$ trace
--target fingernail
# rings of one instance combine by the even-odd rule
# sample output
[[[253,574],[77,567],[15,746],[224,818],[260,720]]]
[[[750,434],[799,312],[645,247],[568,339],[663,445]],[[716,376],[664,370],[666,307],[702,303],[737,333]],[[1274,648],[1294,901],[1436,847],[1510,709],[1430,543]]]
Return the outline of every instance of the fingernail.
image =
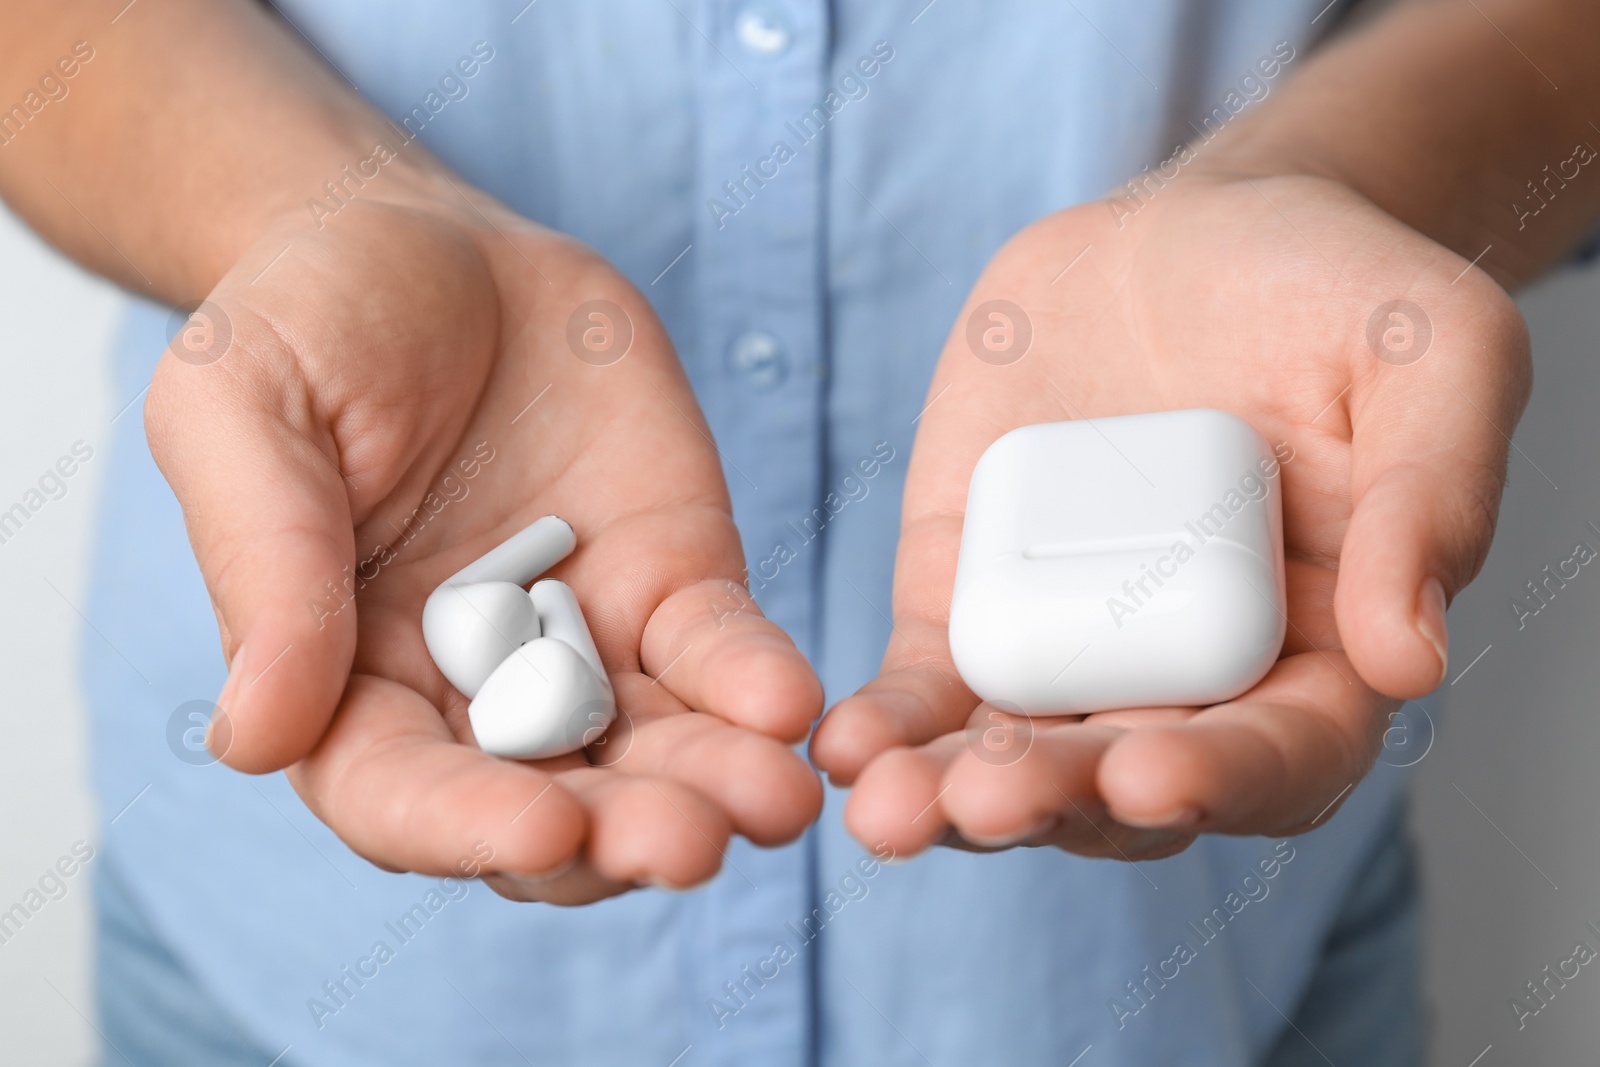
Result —
[[[236,649],[231,659],[229,674],[216,700],[216,709],[205,733],[205,746],[214,757],[221,760],[231,744],[233,733],[227,710],[235,701],[243,683],[245,645],[241,643]]]
[[[647,881],[652,887],[662,891],[678,895],[688,894],[699,889],[709,881],[714,875],[703,880],[687,885],[676,885],[669,883],[662,879],[652,877]]]
[[[648,884],[653,888],[664,892],[679,895],[685,894],[687,890],[669,883],[663,880],[653,878],[648,880]]]
[[[217,698],[217,704],[226,707],[235,696],[243,681],[243,676],[245,644],[241,643],[236,649],[229,662],[229,674]]]
[[[1141,829],[1160,830],[1186,830],[1197,826],[1201,819],[1200,809],[1185,805],[1151,817],[1136,818],[1118,814],[1118,820]]]
[[[530,874],[523,876],[529,880],[541,884],[550,882],[561,877],[571,871],[577,864],[578,858],[573,856],[544,871]]]
[[[1019,832],[986,837],[963,833],[966,840],[984,847],[1009,847],[1029,841],[1047,832],[1055,826],[1058,821],[1058,816],[1051,814],[1038,819]]]
[[[1437,578],[1429,577],[1422,583],[1418,597],[1416,627],[1423,637],[1432,644],[1439,658],[1439,679],[1441,683],[1447,671],[1447,654],[1448,640],[1445,614],[1446,610],[1446,599],[1442,584]]]
[[[230,719],[226,711],[219,705],[207,727],[204,741],[207,751],[217,760],[223,760],[231,747],[233,732]]]
[[[880,855],[876,857],[880,864],[887,866],[897,866],[905,864],[915,856],[916,854],[906,855],[896,852],[886,857]]]

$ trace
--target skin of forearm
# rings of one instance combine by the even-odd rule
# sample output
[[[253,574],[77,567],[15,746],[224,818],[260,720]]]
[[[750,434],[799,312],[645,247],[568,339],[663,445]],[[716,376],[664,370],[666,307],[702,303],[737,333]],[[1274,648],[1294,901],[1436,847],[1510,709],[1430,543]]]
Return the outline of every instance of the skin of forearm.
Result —
[[[203,296],[274,220],[301,211],[342,168],[370,156],[377,141],[398,142],[392,128],[317,58],[274,14],[250,0],[110,0],[104,3],[55,0],[8,0],[0,9],[0,35],[8,53],[0,69],[0,109],[20,105],[48,74],[67,94],[9,127],[0,142],[0,195],[43,236],[81,263],[144,296],[175,303]],[[413,142],[362,195],[401,198],[437,185],[438,164]],[[57,65],[80,42],[93,55],[67,80]]]
[[[1600,131],[1589,120],[1600,116],[1600,67],[1592,59],[1600,34],[1600,5],[1590,0],[1430,0],[1402,5],[1316,54],[1281,92],[1196,153],[1195,174],[1253,177],[1302,174],[1339,179],[1412,227],[1472,260],[1486,251],[1478,265],[1508,288],[1529,280],[1568,252],[1600,215]]]

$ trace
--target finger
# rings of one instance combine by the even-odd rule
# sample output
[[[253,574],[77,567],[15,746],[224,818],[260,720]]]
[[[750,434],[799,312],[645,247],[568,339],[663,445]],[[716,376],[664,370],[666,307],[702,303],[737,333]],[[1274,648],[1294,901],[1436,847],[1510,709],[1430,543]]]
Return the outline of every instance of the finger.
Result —
[[[1305,828],[1324,819],[1370,767],[1381,742],[1386,701],[1360,682],[1342,654],[1312,652],[1281,659],[1259,686],[1234,702],[1210,708],[1179,724],[1126,732],[1106,752],[1098,770],[1098,790],[1112,816],[1127,825],[1153,829],[1269,834]]]
[[[1008,846],[1035,838],[1065,823],[1088,823],[1083,810],[1100,808],[1094,777],[1100,758],[1122,731],[1107,726],[1075,724],[1060,726],[1047,719],[1015,719],[1016,729],[1024,732],[1023,743],[993,752],[981,748],[956,751],[944,776],[941,805],[950,824],[966,839],[988,847]],[[1095,839],[1088,844],[1098,848],[1101,843]]]
[[[1503,487],[1510,436],[1526,402],[1530,385],[1525,327],[1508,297],[1486,278],[1472,273],[1459,282],[1470,291],[1438,297],[1431,306],[1452,309],[1433,316],[1431,347],[1412,363],[1368,367],[1370,382],[1355,403],[1352,460],[1353,514],[1344,540],[1335,604],[1341,640],[1359,674],[1383,693],[1408,699],[1435,689],[1447,670],[1446,602],[1476,574],[1489,548]]]
[[[963,684],[948,658],[945,631],[937,624],[904,620],[891,639],[890,660],[910,664],[898,670],[889,670],[828,711],[811,739],[812,758],[835,785],[850,785],[873,758],[892,747],[921,745],[943,734],[963,729],[979,701]],[[1286,636],[1286,654],[1337,644],[1331,616],[1325,607],[1332,594],[1333,576],[1328,568],[1291,559],[1287,566],[1288,595],[1296,621]],[[1193,712],[1176,709],[1138,709],[1095,716],[1103,725],[1117,721],[1107,716],[1125,716],[1136,721],[1155,715],[1187,716]],[[944,659],[921,655],[924,649],[942,651]]]
[[[280,769],[304,755],[323,732],[344,688],[356,642],[356,613],[341,582],[354,554],[348,501],[331,441],[312,427],[304,387],[286,368],[292,364],[270,331],[238,315],[227,357],[203,366],[183,361],[169,349],[153,378],[144,412],[151,451],[182,505],[189,536],[216,612],[231,670],[207,742],[229,766],[255,774]]]
[[[811,757],[835,785],[848,786],[855,782],[872,760],[892,748],[922,745],[949,732],[961,730],[979,701],[960,680],[948,658],[941,663],[929,659],[901,669],[889,669],[831,708],[817,728],[811,742]]]
[[[950,825],[939,803],[944,771],[961,740],[948,736],[926,747],[890,749],[867,765],[846,800],[844,825],[859,842],[886,843],[896,857],[910,857],[941,841]]]
[[[648,679],[636,674],[618,677],[619,707],[636,707],[653,701],[639,697],[640,686],[656,695],[653,702],[670,706],[670,711],[622,712],[605,736],[593,743],[590,751],[609,755],[608,746],[626,746],[599,769],[578,764],[557,774],[555,779],[586,807],[590,827],[589,841],[580,856],[539,877],[515,873],[492,874],[484,879],[497,893],[510,899],[575,907],[624,893],[643,884],[680,890],[700,884],[718,873],[725,853],[730,824],[739,827],[728,810],[717,811],[716,791],[700,789],[672,775],[654,775],[653,768],[671,762],[660,749],[673,745],[673,738],[658,729],[662,720],[675,719],[700,723],[713,732],[737,734],[776,749],[812,781],[820,809],[820,785],[799,760],[775,741],[732,727],[711,716],[690,714]],[[796,835],[815,813],[793,828]],[[540,761],[541,768],[565,761]]]
[[[1051,830],[1027,842],[1032,847],[1049,846],[1092,858],[1119,859],[1129,863],[1161,859],[1185,851],[1199,836],[1194,832],[1140,829],[1119,823],[1101,806],[1066,812]]]
[[[498,893],[511,899],[573,906],[594,902],[646,884],[675,891],[695,887],[717,874],[725,857],[729,828],[721,812],[693,790],[673,782],[630,777],[608,769],[590,768],[562,774],[562,784],[580,798],[591,814],[591,838],[581,859],[543,878],[511,874],[492,875],[484,880]]]
[[[952,434],[930,434],[925,424],[919,433],[908,476],[902,529],[895,562],[893,618],[890,640],[879,676],[832,709],[818,726],[812,745],[813,758],[835,784],[850,785],[874,757],[896,745],[920,745],[938,736],[961,729],[979,701],[960,679],[949,651],[948,628],[949,603],[961,538],[963,499],[950,496],[947,481],[930,475],[929,470],[968,471],[975,460],[951,444]]]
[[[1049,845],[1087,856],[1131,860],[1159,858],[1185,849],[1196,835],[1189,830],[1151,830],[1117,824],[1097,795],[1096,770],[1103,755],[1123,733],[1115,728],[1050,719],[1032,720],[1025,746],[1002,758],[973,748],[968,735],[947,735],[919,748],[892,750],[873,762],[855,786],[846,807],[846,825],[860,841],[887,841],[899,854],[910,855],[936,844],[976,851],[994,851],[1020,845]]]
[[[955,676],[950,664],[941,669],[928,663],[914,667],[885,672],[830,710],[816,730],[811,743],[812,757],[836,785],[850,785],[873,758],[890,748],[920,745],[962,727],[978,701]]]
[[[615,676],[620,717],[602,743],[590,747],[605,760],[604,766],[626,775],[670,781],[698,792],[724,812],[736,832],[763,846],[781,845],[797,837],[821,812],[822,786],[815,772],[791,748],[767,735],[732,725],[713,715],[691,713],[660,684],[642,675]],[[626,746],[614,757],[604,752],[608,745]]]
[[[684,890],[713,878],[722,865],[731,831],[729,819],[717,806],[694,790],[670,781],[624,775],[605,768],[586,768],[561,774],[559,783],[579,798],[589,813],[590,835],[583,859],[601,877],[624,883]]]
[[[901,750],[882,756],[854,788],[850,827],[865,840],[896,839],[910,851],[926,842],[989,851],[1027,844],[1047,844],[1087,856],[1144,859],[1167,855],[1185,848],[1194,835],[1183,831],[1153,831],[1121,826],[1108,816],[1097,794],[1096,773],[1099,761],[1123,731],[1111,727],[1059,719],[1016,719],[1014,729],[1023,740],[996,750],[974,744],[975,734],[949,735],[914,751]],[[887,773],[878,771],[879,762],[890,767]]]
[[[463,859],[493,854],[480,865],[485,872],[548,873],[574,860],[585,839],[588,821],[583,804],[553,775],[527,764],[493,758],[471,746],[457,743],[437,711],[415,691],[389,680],[356,674],[327,733],[311,753],[289,770],[290,779],[309,808],[359,854],[383,866],[431,874],[456,874]]]
[[[803,739],[822,710],[822,687],[813,669],[783,630],[763,616],[744,587],[730,581],[712,579],[686,586],[666,598],[651,616],[643,635],[640,657],[645,669],[687,706],[791,743]]]
[[[953,828],[966,840],[991,848],[1030,844],[1047,844],[1087,856],[1128,860],[1157,858],[1182,850],[1194,837],[1187,830],[1149,830],[1122,825],[1108,814],[1098,794],[1097,771],[1106,752],[1123,736],[1124,731],[1095,721],[1083,724],[1053,719],[1029,720],[1026,741],[1008,752],[994,753],[970,746],[957,753],[946,773],[940,803]],[[1146,722],[1173,721],[1172,715],[1154,712]]]
[[[536,902],[568,907],[581,906],[622,894],[638,887],[631,882],[614,880],[601,875],[589,864],[580,862],[564,868],[547,877],[533,877],[501,873],[484,875],[482,881],[497,894],[516,902]]]

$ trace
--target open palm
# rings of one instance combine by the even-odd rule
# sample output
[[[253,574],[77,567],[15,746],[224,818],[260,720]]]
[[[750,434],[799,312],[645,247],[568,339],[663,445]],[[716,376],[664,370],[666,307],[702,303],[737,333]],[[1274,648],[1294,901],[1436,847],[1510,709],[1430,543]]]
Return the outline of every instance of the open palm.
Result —
[[[264,236],[213,292],[204,313],[222,325],[197,343],[182,333],[160,363],[145,410],[153,452],[179,497],[232,664],[210,742],[231,766],[256,773],[287,767],[300,796],[355,850],[381,866],[438,874],[482,872],[506,896],[577,904],[642,884],[690,885],[714,874],[731,831],[771,844],[795,837],[820,808],[820,783],[791,747],[821,709],[821,686],[790,640],[738,593],[744,565],[716,450],[664,331],[640,294],[592,252],[481,197],[446,188],[438,200],[354,201],[317,230],[291,220]],[[616,690],[620,719],[590,751],[528,764],[488,757],[473,744],[464,700],[434,667],[422,643],[420,609],[438,581],[545,513],[561,514],[578,532],[579,550],[553,573],[575,587]]]
[[[1493,280],[1338,184],[1308,177],[1250,181],[1193,179],[1167,188],[1130,218],[1097,202],[1048,217],[1012,239],[980,278],[939,362],[909,468],[894,593],[894,633],[880,676],[827,713],[813,740],[814,759],[836,782],[855,785],[845,817],[855,835],[909,852],[940,842],[980,848],[1047,843],[1090,855],[1148,858],[1183,849],[1198,832],[1285,834],[1317,823],[1372,765],[1394,700],[1430,692],[1445,673],[1444,603],[1476,574],[1493,532],[1511,434],[1530,384],[1525,333],[1515,308]],[[946,631],[968,483],[979,456],[1001,434],[1025,424],[1194,407],[1219,407],[1245,418],[1280,450],[1289,611],[1283,654],[1261,683],[1237,699],[1209,708],[1153,708],[1017,723],[1010,756],[984,749],[984,731],[998,721],[961,682],[950,660]],[[967,320],[994,299],[1020,306],[1033,335],[1025,353],[984,351],[969,344]]]

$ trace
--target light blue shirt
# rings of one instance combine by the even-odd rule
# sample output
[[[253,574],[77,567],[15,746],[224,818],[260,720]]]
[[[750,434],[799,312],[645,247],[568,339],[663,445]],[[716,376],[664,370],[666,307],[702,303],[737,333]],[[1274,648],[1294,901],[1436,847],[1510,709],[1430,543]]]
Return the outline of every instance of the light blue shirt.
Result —
[[[1106,191],[1283,83],[1260,62],[1287,47],[1289,72],[1339,11],[1315,19],[1327,0],[748,0],[407,0],[286,0],[278,5],[347,78],[461,173],[530,217],[594,245],[647,293],[671,333],[720,446],[759,601],[815,662],[833,701],[874,676],[884,650],[902,479],[933,364],[966,292],[1000,243],[1034,218]],[[136,404],[116,423],[91,617],[85,648],[97,784],[106,817],[104,852],[166,945],[256,1041],[300,1064],[476,1063],[759,1064],[1067,1064],[1092,1046],[1082,1066],[1251,1063],[1279,1036],[1314,967],[1329,925],[1395,802],[1401,776],[1379,769],[1326,827],[1294,841],[1206,838],[1178,857],[1133,866],[1036,849],[983,856],[938,849],[905,865],[881,865],[842,830],[839,793],[800,843],[770,851],[735,842],[722,875],[696,893],[637,892],[581,910],[510,904],[480,885],[382,873],[358,859],[304,809],[280,775],[261,780],[175,758],[168,734],[175,708],[214,696],[223,679],[212,614],[173,497],[148,456]],[[165,311],[135,311],[118,361],[121,399],[143,390],[168,331]],[[814,537],[804,523],[832,492],[845,502]],[[845,482],[864,457],[878,460],[876,477]]]

